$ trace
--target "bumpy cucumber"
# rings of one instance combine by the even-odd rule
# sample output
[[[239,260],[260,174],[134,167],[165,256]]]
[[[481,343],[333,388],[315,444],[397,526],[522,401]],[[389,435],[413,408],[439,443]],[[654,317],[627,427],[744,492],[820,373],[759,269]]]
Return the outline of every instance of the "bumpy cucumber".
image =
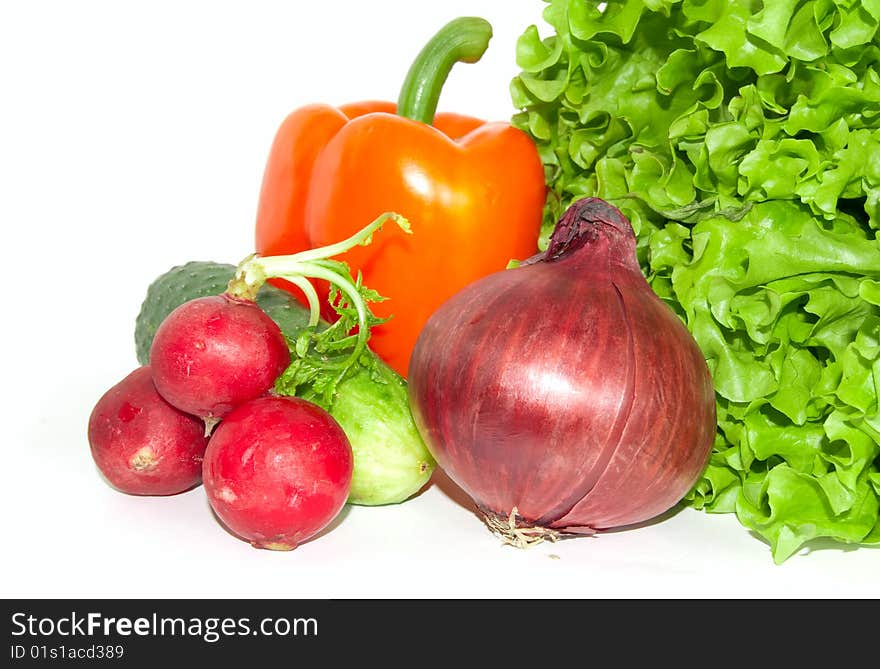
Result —
[[[403,502],[421,489],[431,477],[435,464],[416,428],[409,407],[405,380],[378,358],[373,368],[359,367],[339,384],[330,412],[346,432],[354,453],[354,471],[349,503],[361,505],[381,505]],[[178,306],[191,299],[223,293],[235,271],[234,265],[204,261],[193,261],[174,267],[154,280],[149,287],[136,321],[135,334],[136,353],[139,364],[148,364],[151,341],[163,319]],[[292,341],[308,323],[310,312],[288,293],[266,283],[258,291],[257,302]]]

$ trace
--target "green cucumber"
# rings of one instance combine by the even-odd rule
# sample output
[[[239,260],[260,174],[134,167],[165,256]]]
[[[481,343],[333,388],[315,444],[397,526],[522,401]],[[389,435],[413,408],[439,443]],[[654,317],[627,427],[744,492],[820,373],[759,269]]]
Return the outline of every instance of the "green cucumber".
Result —
[[[427,483],[435,467],[435,463],[419,434],[409,408],[406,381],[384,362],[378,359],[371,367],[356,365],[348,376],[340,382],[329,410],[348,436],[354,455],[354,471],[348,503],[370,506],[399,503],[409,499]],[[236,270],[234,265],[203,261],[192,261],[172,268],[151,282],[136,321],[135,332],[136,355],[140,364],[148,364],[150,346],[160,324],[171,311],[188,300],[223,293]],[[256,301],[277,324],[290,341],[296,341],[298,335],[308,324],[310,312],[288,293],[266,283],[259,290]]]

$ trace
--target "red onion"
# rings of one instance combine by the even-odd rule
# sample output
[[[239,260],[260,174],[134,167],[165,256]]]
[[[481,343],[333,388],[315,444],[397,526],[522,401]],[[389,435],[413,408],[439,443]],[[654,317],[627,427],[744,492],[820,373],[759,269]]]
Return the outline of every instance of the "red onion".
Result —
[[[697,481],[708,461],[716,428],[714,390],[706,362],[683,322],[653,292],[640,270],[632,226],[619,210],[594,197],[576,201],[558,222],[546,252],[473,283],[449,299],[428,321],[417,342],[408,374],[411,407],[420,432],[441,468],[474,500],[492,530],[517,545],[639,523],[674,507]]]

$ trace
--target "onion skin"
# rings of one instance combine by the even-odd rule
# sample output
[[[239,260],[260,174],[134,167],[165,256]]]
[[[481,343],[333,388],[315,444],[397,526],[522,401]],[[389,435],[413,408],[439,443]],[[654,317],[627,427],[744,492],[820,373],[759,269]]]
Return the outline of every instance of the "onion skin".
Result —
[[[547,250],[514,268],[487,276],[454,295],[433,314],[419,336],[408,373],[410,401],[417,427],[438,464],[476,503],[493,527],[510,518],[512,528],[543,528],[552,533],[585,534],[649,520],[675,506],[697,481],[708,462],[716,430],[715,397],[711,377],[702,353],[680,319],[651,290],[639,268],[631,224],[616,208],[594,197],[575,202],[558,223]]]

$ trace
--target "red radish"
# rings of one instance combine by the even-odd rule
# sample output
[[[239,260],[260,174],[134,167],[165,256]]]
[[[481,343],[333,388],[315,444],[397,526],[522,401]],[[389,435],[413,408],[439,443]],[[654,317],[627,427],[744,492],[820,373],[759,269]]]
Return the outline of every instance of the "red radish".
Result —
[[[240,404],[265,394],[290,363],[290,353],[285,339],[278,325],[253,301],[224,294],[190,300],[171,312],[158,328],[150,349],[150,363],[156,388],[166,400],[181,410],[204,418],[209,424],[223,417]]]
[[[159,395],[154,386],[149,366],[144,366],[135,370],[110,389],[99,399],[90,416],[88,427],[88,437],[93,458],[97,466],[111,484],[123,492],[138,495],[171,495],[186,491],[201,482],[202,460],[208,441],[203,423],[199,418],[185,413],[172,406]]]
[[[277,550],[291,550],[312,537],[329,524],[343,508],[350,490],[353,468],[353,457],[350,444],[343,430],[331,415],[316,405],[295,397],[264,397],[243,404],[227,415],[214,432],[210,439],[203,466],[204,483],[210,504],[219,518],[230,530],[256,547]]]

